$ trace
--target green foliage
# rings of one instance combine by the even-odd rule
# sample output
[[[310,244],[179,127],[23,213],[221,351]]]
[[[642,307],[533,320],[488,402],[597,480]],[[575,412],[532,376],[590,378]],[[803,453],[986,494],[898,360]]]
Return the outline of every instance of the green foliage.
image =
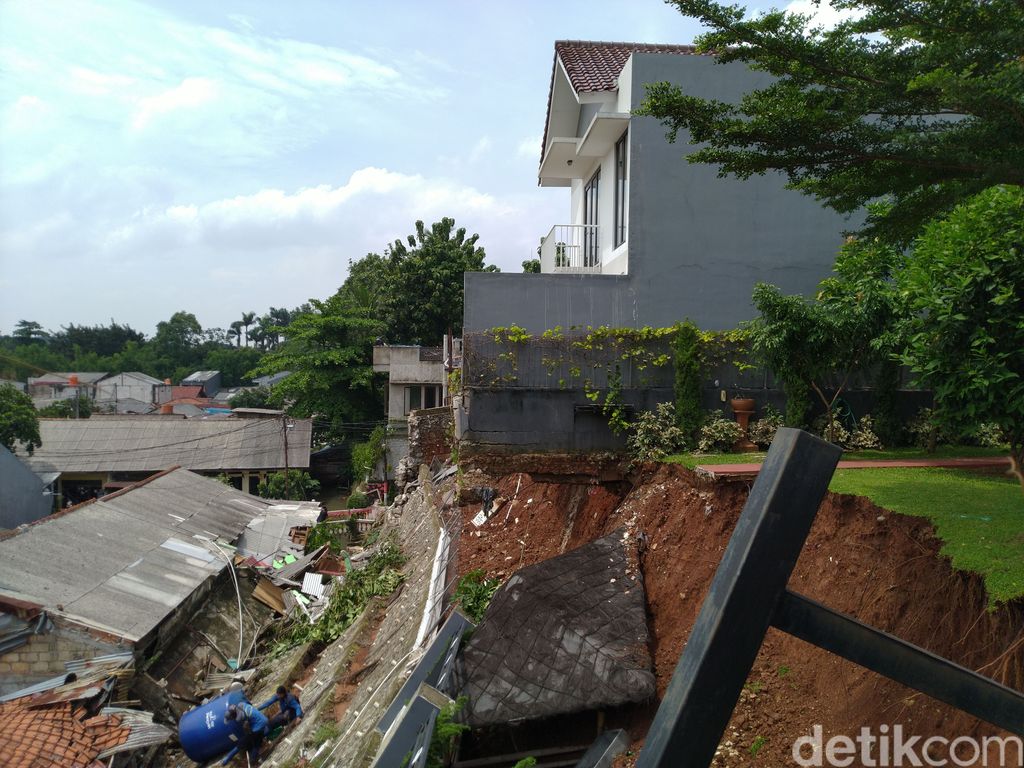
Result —
[[[331,552],[336,555],[341,554],[351,543],[355,538],[352,534],[351,527],[348,520],[343,521],[325,521],[318,523],[309,531],[305,547],[306,552],[312,552],[324,545],[328,545]]]
[[[0,445],[13,452],[19,442],[29,454],[42,445],[39,430],[39,422],[37,413],[30,396],[10,384],[1,384],[0,389]]]
[[[879,450],[883,448],[882,442],[875,432],[873,418],[869,415],[865,415],[857,422],[857,427],[853,430],[845,444],[845,447],[851,450]]]
[[[535,757],[529,756],[517,762],[513,768],[534,768],[537,764],[537,760]]]
[[[469,730],[469,726],[455,721],[456,716],[465,706],[469,698],[465,696],[460,696],[442,707],[436,719],[427,758],[427,768],[447,768],[455,757],[457,742],[460,735]]]
[[[782,415],[770,405],[766,405],[761,418],[751,422],[748,429],[749,439],[761,448],[767,449],[773,440],[779,428],[784,427],[784,420]]]
[[[333,642],[356,620],[373,597],[387,595],[393,592],[405,577],[398,569],[406,562],[399,549],[393,542],[389,541],[381,545],[379,550],[371,557],[365,568],[348,573],[342,582],[332,593],[327,607],[316,624],[302,622],[294,626],[287,640],[293,645],[308,641],[327,643]]]
[[[677,331],[672,341],[674,372],[675,413],[677,424],[685,439],[694,440],[703,421],[704,415],[701,404],[702,360],[699,328],[689,320],[678,326]]]
[[[266,386],[243,390],[230,399],[229,404],[231,408],[259,408],[263,409],[272,408],[271,403],[271,392]]]
[[[749,747],[749,752],[752,757],[756,757],[761,750],[767,743],[767,738],[758,734]]]
[[[38,410],[39,417],[54,418],[89,418],[93,412],[94,406],[92,400],[85,395],[80,394],[77,398],[77,413],[76,409],[76,398],[58,400]]]
[[[351,462],[352,466],[352,476],[357,480],[366,480],[375,469],[379,461],[384,458],[386,445],[386,426],[378,425],[371,433],[367,441],[353,445]]]
[[[523,273],[536,274],[541,273],[541,264],[540,259],[529,259],[522,262]]]
[[[721,412],[713,411],[706,423],[701,427],[697,448],[701,453],[726,452],[731,451],[736,442],[744,435],[742,429],[736,421],[722,417]]]
[[[875,431],[882,443],[892,446],[902,444],[904,439],[904,427],[899,414],[897,396],[900,379],[900,366],[896,360],[890,358],[881,361],[874,381],[875,399],[874,411],[875,419]]]
[[[368,495],[360,491],[353,491],[349,496],[347,500],[346,507],[349,509],[361,509],[370,506],[370,499]]]
[[[453,595],[453,602],[459,606],[464,613],[476,623],[481,621],[493,595],[501,584],[500,580],[496,578],[487,578],[484,569],[473,569],[460,578]]]
[[[678,427],[678,419],[675,406],[670,403],[659,403],[654,410],[642,412],[632,427],[627,439],[627,449],[633,461],[638,462],[659,460],[684,446],[687,441],[683,430]]]
[[[348,289],[344,287],[327,300],[310,300],[310,311],[296,316],[287,329],[284,342],[276,349],[266,354],[249,376],[271,374],[287,369],[292,374],[273,387],[273,400],[288,404],[288,413],[298,417],[313,417],[325,423],[316,433],[321,442],[345,442],[348,424],[374,419],[383,409],[383,392],[372,371],[372,342],[383,329],[383,324],[369,309],[357,303]]]
[[[265,479],[259,482],[257,488],[257,495],[264,498],[282,500],[310,500],[320,489],[320,482],[312,477],[305,471],[295,469],[291,469],[286,472],[280,471],[268,474]]]
[[[983,422],[995,422],[1006,434],[1018,477],[1024,485],[1024,350],[1024,187],[992,187],[956,208],[947,218],[931,223],[916,242],[914,253],[899,277],[899,288],[909,307],[906,325],[909,342],[902,360],[912,369],[920,383],[934,392],[939,420],[960,434]]]
[[[809,17],[772,10],[761,14],[707,0],[671,0],[683,12],[710,30],[696,41],[703,51],[714,51],[720,63],[739,61],[773,76],[764,87],[746,94],[739,104],[685,95],[678,86],[663,82],[649,87],[640,113],[661,119],[673,141],[681,129],[698,148],[687,160],[718,165],[721,174],[745,178],[774,171],[785,173],[791,186],[842,212],[852,212],[877,199],[891,198],[893,205],[873,212],[867,228],[894,243],[910,243],[925,222],[994,183],[1024,184],[1024,124],[1019,111],[1024,87],[1020,72],[1024,7],[1016,0],[863,0],[831,3],[836,7],[862,11],[861,16],[830,28],[814,24]]]

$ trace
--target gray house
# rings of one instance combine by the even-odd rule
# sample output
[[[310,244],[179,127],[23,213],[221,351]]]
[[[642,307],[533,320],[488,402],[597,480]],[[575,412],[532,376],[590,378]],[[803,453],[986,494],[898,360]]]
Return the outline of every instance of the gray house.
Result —
[[[539,174],[539,185],[569,188],[568,209],[541,239],[541,274],[475,273],[465,274],[464,381],[467,388],[458,416],[461,435],[471,441],[564,450],[614,447],[617,443],[579,390],[522,369],[498,384],[487,372],[500,367],[503,350],[487,343],[487,329],[517,325],[534,335],[556,328],[668,326],[688,318],[705,330],[727,330],[755,315],[750,296],[757,281],[771,282],[787,293],[810,293],[830,271],[849,221],[786,187],[782,175],[772,174],[743,181],[717,178],[717,168],[687,163],[684,157],[694,149],[684,132],[670,145],[658,120],[631,115],[644,99],[646,84],[670,80],[692,95],[737,102],[746,92],[769,83],[770,78],[739,63],[722,65],[691,47],[558,40],[555,49]],[[665,395],[654,390],[672,383],[642,382],[640,378],[623,384],[636,408],[648,408]]]
[[[34,522],[51,513],[54,501],[49,487],[56,478],[55,472],[45,476],[39,476],[4,447],[0,445],[0,530],[14,529],[23,524]]]

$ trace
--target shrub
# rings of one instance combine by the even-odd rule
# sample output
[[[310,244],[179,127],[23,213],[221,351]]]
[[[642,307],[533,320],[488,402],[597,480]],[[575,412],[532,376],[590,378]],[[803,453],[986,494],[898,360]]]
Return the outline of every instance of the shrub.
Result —
[[[699,452],[706,453],[719,453],[731,451],[736,442],[744,435],[742,429],[736,421],[722,417],[720,412],[715,411],[710,418],[700,430],[700,436],[697,446]]]
[[[263,498],[282,500],[306,500],[312,498],[320,489],[320,482],[312,477],[305,471],[294,469],[288,469],[287,476],[283,470],[269,474],[257,484],[257,495]]]
[[[881,449],[883,446],[882,442],[874,430],[874,424],[871,415],[865,415],[859,421],[856,428],[845,443],[846,447],[851,450],[866,450]]]
[[[493,595],[502,582],[496,578],[487,578],[484,569],[474,569],[466,574],[459,580],[452,599],[474,623],[480,623]]]
[[[998,448],[1006,447],[1008,443],[1006,435],[1002,429],[997,423],[991,422],[987,422],[979,425],[973,433],[972,438],[977,445],[985,447]]]
[[[802,380],[783,380],[783,388],[786,398],[786,406],[784,422],[785,426],[803,429],[807,424],[807,414],[811,407],[810,387]]]
[[[659,403],[654,410],[641,413],[632,427],[627,439],[627,448],[633,461],[650,461],[659,459],[681,447],[685,442],[685,433],[677,424],[676,408],[670,403]]]
[[[914,445],[930,450],[933,450],[936,445],[951,442],[950,436],[936,418],[932,409],[923,407],[907,425],[907,431]]]
[[[677,425],[687,440],[693,440],[700,428],[703,418],[701,407],[701,355],[699,330],[692,322],[688,321],[679,325],[672,343],[674,366],[674,385],[675,407],[674,411]]]
[[[366,493],[359,491],[354,491],[349,495],[347,502],[347,509],[359,509],[364,508],[370,505],[370,500]]]
[[[749,439],[761,448],[767,448],[773,440],[779,428],[785,425],[783,415],[768,404],[764,409],[762,417],[749,425]]]
[[[832,411],[827,414],[822,414],[815,418],[810,429],[813,433],[837,445],[844,446],[848,443],[851,435],[835,412]]]

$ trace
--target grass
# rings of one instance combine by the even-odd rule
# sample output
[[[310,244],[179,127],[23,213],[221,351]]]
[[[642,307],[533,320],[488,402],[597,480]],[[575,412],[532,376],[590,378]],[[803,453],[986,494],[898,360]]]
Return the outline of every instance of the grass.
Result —
[[[930,454],[924,449],[914,447],[879,450],[849,451],[843,453],[842,460],[871,460],[910,459],[984,457],[993,457],[1006,456],[1008,452],[1006,448],[993,448],[973,446],[940,445]],[[707,454],[689,453],[669,455],[664,461],[681,464],[691,469],[698,465],[749,463],[762,463],[767,452],[749,453]]]
[[[902,514],[924,517],[932,521],[943,544],[941,553],[949,557],[954,568],[980,574],[984,579],[991,606],[1024,596],[1024,494],[1019,483],[1013,479],[944,468],[879,468],[869,469],[837,470],[829,487],[834,492],[868,497],[879,506]]]

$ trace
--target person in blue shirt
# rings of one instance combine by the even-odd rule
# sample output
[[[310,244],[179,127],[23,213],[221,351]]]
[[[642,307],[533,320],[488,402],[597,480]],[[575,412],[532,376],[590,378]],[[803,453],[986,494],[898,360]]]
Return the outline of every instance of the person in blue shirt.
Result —
[[[280,725],[284,726],[293,721],[301,721],[303,714],[300,703],[297,697],[289,692],[284,686],[279,686],[273,696],[258,707],[261,712],[277,702],[280,711],[269,720],[269,731]]]
[[[241,723],[246,733],[246,737],[226,755],[221,764],[226,766],[241,749],[248,749],[251,766],[259,765],[259,750],[263,740],[269,731],[268,719],[256,708],[246,700],[229,706],[225,715],[225,723],[236,721]]]

